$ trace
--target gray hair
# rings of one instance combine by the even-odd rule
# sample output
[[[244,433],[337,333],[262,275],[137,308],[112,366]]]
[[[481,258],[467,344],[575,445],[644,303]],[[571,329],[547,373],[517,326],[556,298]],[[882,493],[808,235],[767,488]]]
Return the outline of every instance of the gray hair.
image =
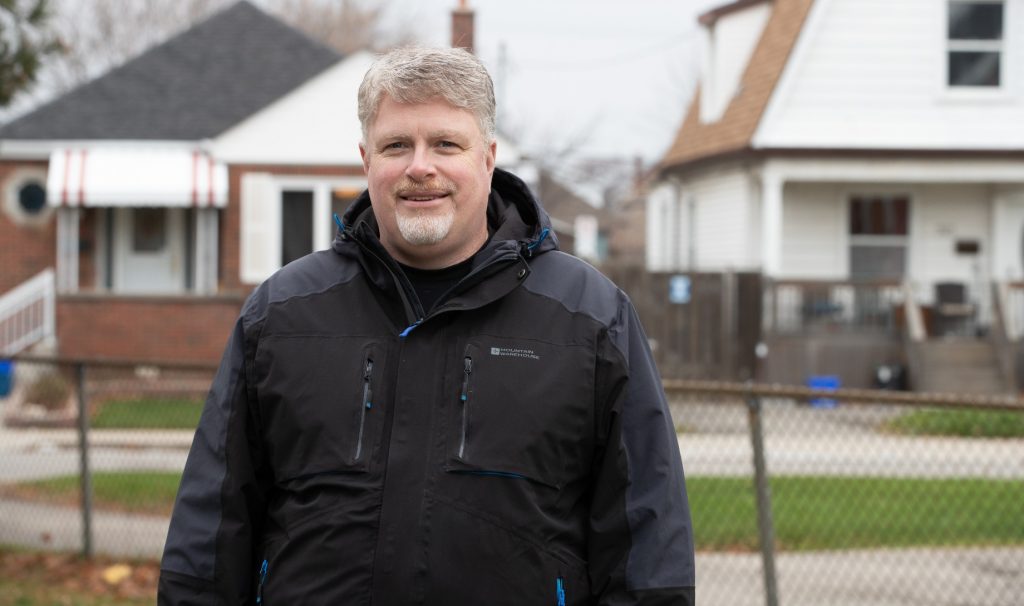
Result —
[[[438,48],[404,47],[390,51],[378,58],[365,75],[358,92],[358,112],[364,144],[370,126],[376,118],[377,112],[385,94],[400,103],[422,103],[439,96],[453,106],[467,110],[474,114],[486,139],[492,142],[496,132],[496,104],[492,79],[480,60],[473,54],[461,48]]]

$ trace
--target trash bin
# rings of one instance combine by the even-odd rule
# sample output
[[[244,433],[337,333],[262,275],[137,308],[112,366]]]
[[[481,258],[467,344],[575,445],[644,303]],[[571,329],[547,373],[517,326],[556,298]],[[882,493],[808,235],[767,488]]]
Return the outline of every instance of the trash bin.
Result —
[[[13,388],[14,378],[14,363],[10,360],[0,360],[0,399],[8,396]]]
[[[839,388],[841,383],[839,377],[834,375],[816,375],[808,378],[807,386],[812,389],[833,391]],[[835,399],[829,398],[816,397],[810,399],[810,406],[817,408],[833,408],[839,404]]]
[[[902,390],[906,389],[905,373],[903,367],[897,364],[884,364],[876,367],[874,384],[877,389]]]

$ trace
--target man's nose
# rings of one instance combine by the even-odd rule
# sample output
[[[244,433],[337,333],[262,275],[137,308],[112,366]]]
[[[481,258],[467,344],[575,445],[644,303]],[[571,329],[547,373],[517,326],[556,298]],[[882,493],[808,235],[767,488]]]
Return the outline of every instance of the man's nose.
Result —
[[[429,149],[425,146],[417,146],[414,150],[406,170],[406,175],[411,179],[419,181],[432,177],[435,173],[435,168]]]

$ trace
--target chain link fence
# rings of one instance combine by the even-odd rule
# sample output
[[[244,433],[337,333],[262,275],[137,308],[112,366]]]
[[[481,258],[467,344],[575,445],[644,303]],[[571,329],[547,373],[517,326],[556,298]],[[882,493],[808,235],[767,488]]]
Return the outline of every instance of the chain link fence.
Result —
[[[215,368],[209,365],[155,364],[90,361],[51,361],[40,358],[18,358],[0,372],[0,545],[106,554],[125,557],[160,558],[171,508],[187,453]]]
[[[1024,603],[1024,409],[1020,400],[853,390],[827,392],[749,384],[665,381],[687,474],[697,549],[698,603],[702,605],[845,605],[928,604],[1014,606]],[[67,361],[20,358],[0,370],[0,545],[132,557],[159,558],[181,469],[214,371],[210,366]]]
[[[697,603],[704,605],[882,605],[927,604],[1012,606],[1024,603],[1024,406],[1016,399],[842,389],[829,393],[803,388],[683,381],[665,382],[679,433],[697,544]]]

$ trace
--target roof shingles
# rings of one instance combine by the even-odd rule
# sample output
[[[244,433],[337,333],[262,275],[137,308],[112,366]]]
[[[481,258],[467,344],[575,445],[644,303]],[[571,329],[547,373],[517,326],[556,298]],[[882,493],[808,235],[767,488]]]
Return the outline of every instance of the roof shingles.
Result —
[[[341,55],[243,1],[215,15],[97,79],[87,83],[1,128],[1,139],[58,140],[119,139],[138,140],[199,140],[220,134],[291,91],[341,59]]]
[[[774,0],[772,12],[742,76],[737,92],[718,121],[703,124],[700,119],[700,90],[696,93],[674,142],[666,153],[661,163],[663,168],[683,165],[703,159],[748,148],[803,25],[814,0]]]

